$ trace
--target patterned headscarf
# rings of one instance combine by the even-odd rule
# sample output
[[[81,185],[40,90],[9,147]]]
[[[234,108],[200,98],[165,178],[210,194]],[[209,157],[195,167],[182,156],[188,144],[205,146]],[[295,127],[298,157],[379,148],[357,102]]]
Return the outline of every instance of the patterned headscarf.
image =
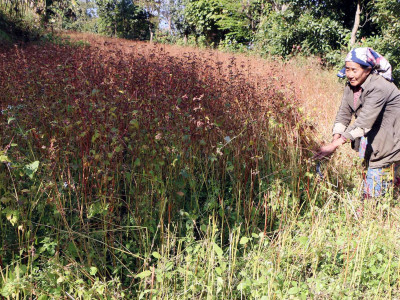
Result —
[[[382,76],[389,81],[393,81],[392,74],[392,68],[390,64],[383,56],[376,52],[372,48],[365,47],[361,48],[356,48],[349,52],[344,62],[354,62],[364,66],[373,68],[371,73],[376,73]],[[345,78],[345,67],[339,71],[337,75],[341,78]]]

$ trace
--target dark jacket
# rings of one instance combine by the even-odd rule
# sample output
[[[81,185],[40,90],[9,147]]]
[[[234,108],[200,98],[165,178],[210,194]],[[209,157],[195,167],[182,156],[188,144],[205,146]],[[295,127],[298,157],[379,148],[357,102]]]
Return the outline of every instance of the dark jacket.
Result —
[[[400,160],[400,93],[396,86],[378,74],[370,74],[361,86],[362,90],[360,96],[354,108],[353,91],[349,83],[347,83],[344,91],[342,102],[336,117],[333,133],[340,133],[346,138],[353,141],[363,136],[368,137],[368,144],[365,158],[369,163],[369,167],[374,168],[379,168],[387,166],[392,163]],[[355,116],[355,122],[349,126],[353,113]]]

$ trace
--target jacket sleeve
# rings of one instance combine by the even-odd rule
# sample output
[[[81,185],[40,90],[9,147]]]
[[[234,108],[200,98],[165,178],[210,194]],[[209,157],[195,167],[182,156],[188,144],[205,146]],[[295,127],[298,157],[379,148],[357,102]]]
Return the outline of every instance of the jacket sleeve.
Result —
[[[381,89],[375,87],[374,89],[370,90],[368,94],[366,94],[364,103],[359,115],[355,122],[353,126],[346,131],[343,136],[349,139],[353,140],[359,137],[363,136],[369,132],[377,119],[379,115],[383,110],[386,103],[386,99],[385,92]]]
[[[333,136],[335,134],[343,134],[346,130],[351,121],[353,111],[348,102],[346,99],[346,93],[345,91],[340,107],[336,116],[335,121],[332,132]]]

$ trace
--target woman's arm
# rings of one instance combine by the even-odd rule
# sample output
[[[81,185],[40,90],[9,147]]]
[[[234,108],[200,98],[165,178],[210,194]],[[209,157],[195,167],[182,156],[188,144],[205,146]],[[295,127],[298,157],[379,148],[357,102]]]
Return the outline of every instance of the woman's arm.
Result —
[[[333,138],[331,142],[333,142],[341,137],[341,134],[337,133],[335,134],[333,134]]]
[[[352,99],[353,95],[352,91],[349,86],[346,86],[343,96],[341,104],[335,118],[334,127],[333,125],[332,133],[334,137],[334,140],[338,138],[342,134],[346,131],[347,128],[351,121],[353,110],[348,101],[349,98]]]
[[[387,97],[386,93],[383,89],[379,87],[375,87],[366,94],[364,103],[362,108],[358,117],[354,123],[351,130],[348,130],[342,134],[348,139],[353,140],[366,134],[370,131],[377,119],[380,114],[384,108],[387,101]]]
[[[322,146],[318,151],[313,157],[313,159],[317,159],[318,160],[329,156],[333,154],[337,148],[343,144],[347,141],[346,139],[340,136],[339,138],[335,139],[329,144]]]

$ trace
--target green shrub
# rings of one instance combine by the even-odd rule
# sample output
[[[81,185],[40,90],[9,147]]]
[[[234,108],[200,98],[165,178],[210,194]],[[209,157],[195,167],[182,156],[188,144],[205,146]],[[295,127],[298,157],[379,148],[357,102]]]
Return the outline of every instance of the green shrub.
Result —
[[[28,14],[23,17],[10,16],[0,9],[0,29],[2,33],[3,31],[2,37],[8,40],[17,41],[24,41],[26,42],[39,40],[41,36],[43,31],[37,24],[32,15]],[[7,34],[8,38],[5,37]]]
[[[297,16],[289,9],[283,12],[278,12],[272,11],[262,20],[257,33],[255,45],[259,49],[264,53],[271,55],[285,57],[292,54],[311,55],[319,55],[323,57],[327,54],[344,47],[343,42],[347,40],[349,32],[341,23],[328,17],[323,17],[317,18],[309,12],[304,12],[301,16]]]

